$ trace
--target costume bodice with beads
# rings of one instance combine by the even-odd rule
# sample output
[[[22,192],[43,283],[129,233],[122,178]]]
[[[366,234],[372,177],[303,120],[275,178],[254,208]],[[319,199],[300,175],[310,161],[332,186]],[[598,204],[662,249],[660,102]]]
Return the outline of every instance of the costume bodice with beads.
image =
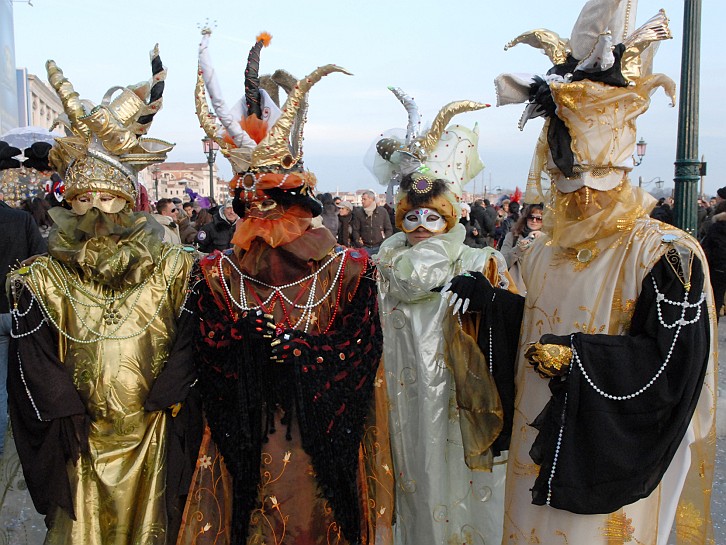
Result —
[[[304,258],[295,246],[271,247],[266,244],[252,245],[249,251],[239,254],[231,252],[210,254],[201,263],[204,276],[217,302],[227,309],[234,321],[246,311],[259,309],[273,316],[279,330],[298,329],[314,335],[326,333],[330,328],[337,314],[355,295],[361,276],[366,270],[367,255],[361,251],[338,246],[331,247],[326,253],[315,255],[313,259]]]
[[[117,410],[131,412],[140,410],[151,386],[164,365],[175,337],[176,323],[187,294],[187,283],[193,262],[192,255],[179,246],[164,245],[163,250],[151,275],[138,285],[121,290],[115,290],[106,285],[84,279],[78,270],[67,266],[49,256],[38,257],[33,263],[16,271],[11,277],[15,289],[28,288],[33,295],[31,304],[40,306],[45,320],[58,334],[58,355],[70,374],[92,417],[105,417]],[[108,391],[122,392],[124,398],[120,404],[107,402]],[[15,309],[21,313],[26,309]]]

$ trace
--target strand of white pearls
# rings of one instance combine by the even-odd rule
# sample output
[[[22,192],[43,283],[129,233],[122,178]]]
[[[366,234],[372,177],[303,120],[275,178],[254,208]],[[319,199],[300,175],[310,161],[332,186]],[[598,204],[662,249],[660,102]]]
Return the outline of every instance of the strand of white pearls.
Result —
[[[225,254],[219,257],[218,270],[222,270],[222,262],[226,261],[232,269],[236,271],[240,278],[240,301],[236,300],[231,293],[230,287],[224,277],[219,278],[228,299],[237,308],[242,311],[248,311],[257,310],[266,307],[277,295],[293,308],[303,311],[293,328],[298,329],[304,322],[303,331],[308,331],[312,316],[312,311],[328,300],[335,289],[344,269],[347,255],[345,249],[339,250],[325,262],[314,272],[293,282],[279,286],[272,285],[245,274]],[[334,278],[329,287],[321,296],[319,300],[315,301],[315,286],[321,272],[336,259],[342,256]],[[247,281],[272,290],[269,296],[258,305],[250,305],[246,293],[245,282]],[[313,279],[313,286],[310,290],[305,304],[298,304],[284,294],[283,290],[300,285]]]
[[[494,375],[493,374],[493,364],[494,360],[493,353],[493,329],[491,325],[489,328],[489,366],[490,374]],[[492,304],[496,297],[496,292],[494,292],[492,298]]]
[[[555,452],[553,459],[552,466],[548,480],[548,489],[546,501],[547,506],[551,506],[552,484],[555,474],[559,457],[565,425],[568,394],[565,393],[564,403],[561,415],[561,424],[556,445]]]
[[[23,366],[19,352],[17,355],[20,374],[26,393],[30,402],[39,421],[50,421],[42,418],[39,410],[35,402],[25,379],[23,370]]]
[[[700,320],[702,304],[705,300],[705,293],[702,292],[698,301],[694,303],[689,303],[687,299],[689,294],[688,290],[685,292],[683,302],[673,301],[666,298],[659,290],[654,278],[653,283],[656,295],[656,305],[659,322],[664,328],[671,329],[692,324]],[[681,318],[670,324],[665,323],[662,314],[662,303],[683,307]],[[691,320],[685,320],[685,310],[698,307],[695,317]]]
[[[35,296],[31,294],[31,301],[27,310],[23,313],[19,312],[17,308],[13,308],[11,311],[11,315],[16,328],[11,328],[10,334],[12,338],[19,339],[33,334],[40,330],[44,323],[48,323],[46,317],[43,317],[36,327],[31,330],[24,333],[16,333],[20,326],[20,319],[28,314],[32,308],[35,301]]]
[[[63,285],[53,284],[58,288],[63,290],[65,296],[69,299],[71,306],[83,325],[95,336],[91,338],[80,339],[75,337],[63,329],[59,323],[54,319],[49,309],[40,297],[33,297],[39,304],[45,319],[49,321],[61,335],[70,341],[81,344],[91,344],[107,340],[126,340],[137,337],[148,330],[159,314],[167,301],[167,297],[162,297],[154,313],[143,327],[139,330],[126,335],[115,335],[122,325],[128,320],[139,301],[142,292],[140,288],[145,285],[149,279],[145,280],[142,284],[124,292],[127,296],[136,291],[136,297],[126,316],[120,322],[114,330],[107,334],[94,330],[82,317],[75,305],[68,282],[68,273],[59,275],[64,279]],[[168,294],[171,288],[178,269],[180,256],[184,249],[177,247],[172,247],[163,254],[161,262],[172,252],[176,252],[169,276],[166,280],[166,294]],[[35,277],[34,267],[37,262],[30,266],[31,279]],[[100,303],[87,308],[104,308],[104,304]],[[80,286],[74,286],[81,291]],[[40,328],[39,325],[34,331]],[[60,270],[65,271],[62,267]]]
[[[677,326],[674,336],[666,357],[661,366],[653,377],[645,385],[635,392],[625,395],[619,396],[608,393],[599,388],[587,373],[577,352],[574,346],[571,347],[572,351],[572,359],[576,364],[590,386],[599,394],[608,399],[616,401],[623,401],[632,399],[640,395],[649,389],[661,375],[669,363],[681,330],[683,326],[692,324],[700,319],[701,310],[701,306],[705,299],[705,294],[702,293],[698,303],[691,304],[687,302],[688,292],[686,292],[682,303],[670,301],[662,297],[659,291],[654,278],[653,282],[656,292],[660,298],[657,304],[659,323],[664,327],[670,329]],[[681,318],[672,324],[666,324],[662,318],[660,306],[660,301],[665,301],[671,304],[681,307]],[[687,309],[698,307],[696,318],[689,321],[685,320],[685,316]]]

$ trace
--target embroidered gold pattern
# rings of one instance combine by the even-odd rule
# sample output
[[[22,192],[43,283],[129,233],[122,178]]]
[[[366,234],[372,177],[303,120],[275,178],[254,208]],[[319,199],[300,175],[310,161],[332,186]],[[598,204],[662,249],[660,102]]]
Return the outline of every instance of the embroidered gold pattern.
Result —
[[[676,515],[676,531],[679,542],[688,544],[693,543],[700,543],[700,539],[703,531],[705,520],[701,513],[692,502],[679,503]]]
[[[628,518],[625,512],[619,512],[609,515],[605,526],[602,530],[603,537],[607,538],[607,545],[621,545],[632,542],[635,529],[632,523],[632,518]]]

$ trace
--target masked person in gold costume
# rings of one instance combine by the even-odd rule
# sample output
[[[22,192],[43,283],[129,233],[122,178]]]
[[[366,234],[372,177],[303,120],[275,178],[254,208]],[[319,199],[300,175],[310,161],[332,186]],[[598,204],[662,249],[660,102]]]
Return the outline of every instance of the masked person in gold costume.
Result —
[[[375,259],[379,277],[379,302],[383,332],[383,360],[389,397],[389,424],[396,479],[396,518],[394,540],[401,545],[427,544],[435,545],[492,543],[500,539],[506,457],[494,458],[507,449],[512,416],[513,365],[522,306],[521,297],[507,291],[510,282],[504,257],[492,248],[471,248],[464,244],[466,229],[460,224],[462,187],[483,169],[478,149],[478,129],[448,124],[455,115],[488,107],[472,101],[455,101],[442,108],[427,131],[421,131],[416,102],[399,89],[390,88],[408,111],[408,129],[390,129],[376,143],[371,169],[381,182],[399,188],[395,196],[395,224],[401,231],[384,241]],[[497,301],[479,301],[475,310],[462,300],[453,312],[439,291],[456,275],[469,271],[503,288]]]
[[[173,145],[144,136],[161,104],[165,73],[156,48],[151,55],[153,77],[149,82],[109,91],[97,107],[80,98],[55,62],[47,61],[48,79],[60,97],[66,114],[62,120],[69,136],[58,138],[49,158],[65,179],[67,208],[57,207],[51,210],[56,225],[49,235],[48,254],[22,266],[11,274],[13,324],[9,386],[13,430],[28,487],[37,510],[48,517],[47,543],[86,545],[174,544],[183,504],[198,447],[193,431],[201,436],[201,414],[189,393],[195,377],[191,347],[193,316],[184,306],[193,259],[186,249],[161,242],[160,227],[149,214],[132,212],[138,193],[136,174],[143,167],[163,161]]]
[[[545,116],[545,125],[537,145],[525,201],[545,203],[543,233],[520,257],[520,270],[527,289],[517,365],[515,413],[506,484],[503,544],[537,543],[542,545],[635,543],[657,545],[667,544],[675,518],[678,543],[713,543],[709,508],[715,444],[715,358],[717,337],[706,263],[698,242],[684,232],[647,216],[656,200],[630,182],[636,118],[647,110],[652,92],[661,85],[673,97],[674,83],[664,75],[651,73],[655,42],[671,37],[663,11],[637,30],[634,24],[637,4],[634,0],[591,0],[585,5],[568,40],[544,29],[525,33],[509,44],[525,43],[543,49],[555,66],[544,77],[503,74],[496,79],[499,104],[529,102],[519,125],[534,117]],[[553,184],[546,196],[542,190],[541,174],[546,171]],[[496,294],[496,288],[481,284],[482,288]]]
[[[198,117],[208,136],[216,140],[236,171],[231,186],[239,219],[231,250],[213,253],[201,260],[197,307],[202,317],[197,338],[199,384],[211,436],[205,437],[186,513],[183,543],[286,544],[360,544],[390,537],[392,485],[380,494],[377,487],[392,476],[391,462],[384,459],[387,431],[378,429],[368,415],[374,412],[374,392],[383,388],[378,372],[381,345],[374,279],[365,253],[339,246],[328,229],[312,227],[323,206],[314,198],[315,176],[302,166],[302,129],[307,108],[307,93],[324,75],[345,70],[326,64],[299,81],[279,71],[270,78],[258,77],[260,49],[271,37],[261,34],[250,52],[245,77],[245,93],[239,109],[227,110],[217,86],[207,49],[210,31],[204,30],[196,95]],[[208,115],[205,84],[226,137]],[[289,95],[281,109],[272,98],[280,85]]]

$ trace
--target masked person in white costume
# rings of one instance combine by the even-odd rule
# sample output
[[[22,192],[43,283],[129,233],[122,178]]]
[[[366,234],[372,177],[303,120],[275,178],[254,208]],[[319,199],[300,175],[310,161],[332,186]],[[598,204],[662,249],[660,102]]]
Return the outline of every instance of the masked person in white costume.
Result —
[[[401,182],[395,200],[397,233],[382,243],[377,258],[384,358],[390,410],[389,422],[396,483],[396,510],[395,543],[406,545],[427,543],[432,545],[498,543],[501,533],[504,468],[502,458],[493,458],[506,448],[511,417],[512,371],[521,310],[520,297],[503,290],[502,302],[509,295],[515,304],[503,306],[509,316],[497,316],[492,312],[465,312],[454,315],[439,291],[454,275],[467,271],[482,273],[494,284],[506,289],[510,283],[503,256],[492,248],[473,249],[464,244],[465,228],[459,223],[461,187],[483,168],[477,152],[478,132],[456,125],[444,129],[454,114],[483,108],[487,105],[466,101],[451,103],[441,110],[428,132],[417,136],[417,112],[412,100],[399,90],[393,90],[409,111],[408,135],[389,133],[376,143],[377,157],[373,169],[382,181]],[[510,384],[501,402],[495,380]],[[513,332],[507,339],[506,319],[515,324]]]
[[[522,34],[508,46],[523,42],[543,49],[555,66],[543,77],[506,74],[496,78],[499,104],[528,102],[519,126],[537,115],[546,117],[530,174],[526,201],[546,203],[543,233],[520,260],[520,270],[527,288],[516,373],[515,413],[507,474],[503,543],[552,545],[632,543],[666,545],[676,517],[679,543],[713,543],[709,509],[715,442],[715,318],[705,261],[698,243],[686,233],[648,217],[655,200],[628,180],[636,138],[635,119],[647,110],[652,91],[661,86],[673,97],[675,84],[664,75],[651,73],[655,42],[671,37],[663,11],[635,31],[635,0],[592,0],[586,4],[568,41],[545,29]],[[542,193],[541,173],[546,171],[553,184],[547,196]]]

